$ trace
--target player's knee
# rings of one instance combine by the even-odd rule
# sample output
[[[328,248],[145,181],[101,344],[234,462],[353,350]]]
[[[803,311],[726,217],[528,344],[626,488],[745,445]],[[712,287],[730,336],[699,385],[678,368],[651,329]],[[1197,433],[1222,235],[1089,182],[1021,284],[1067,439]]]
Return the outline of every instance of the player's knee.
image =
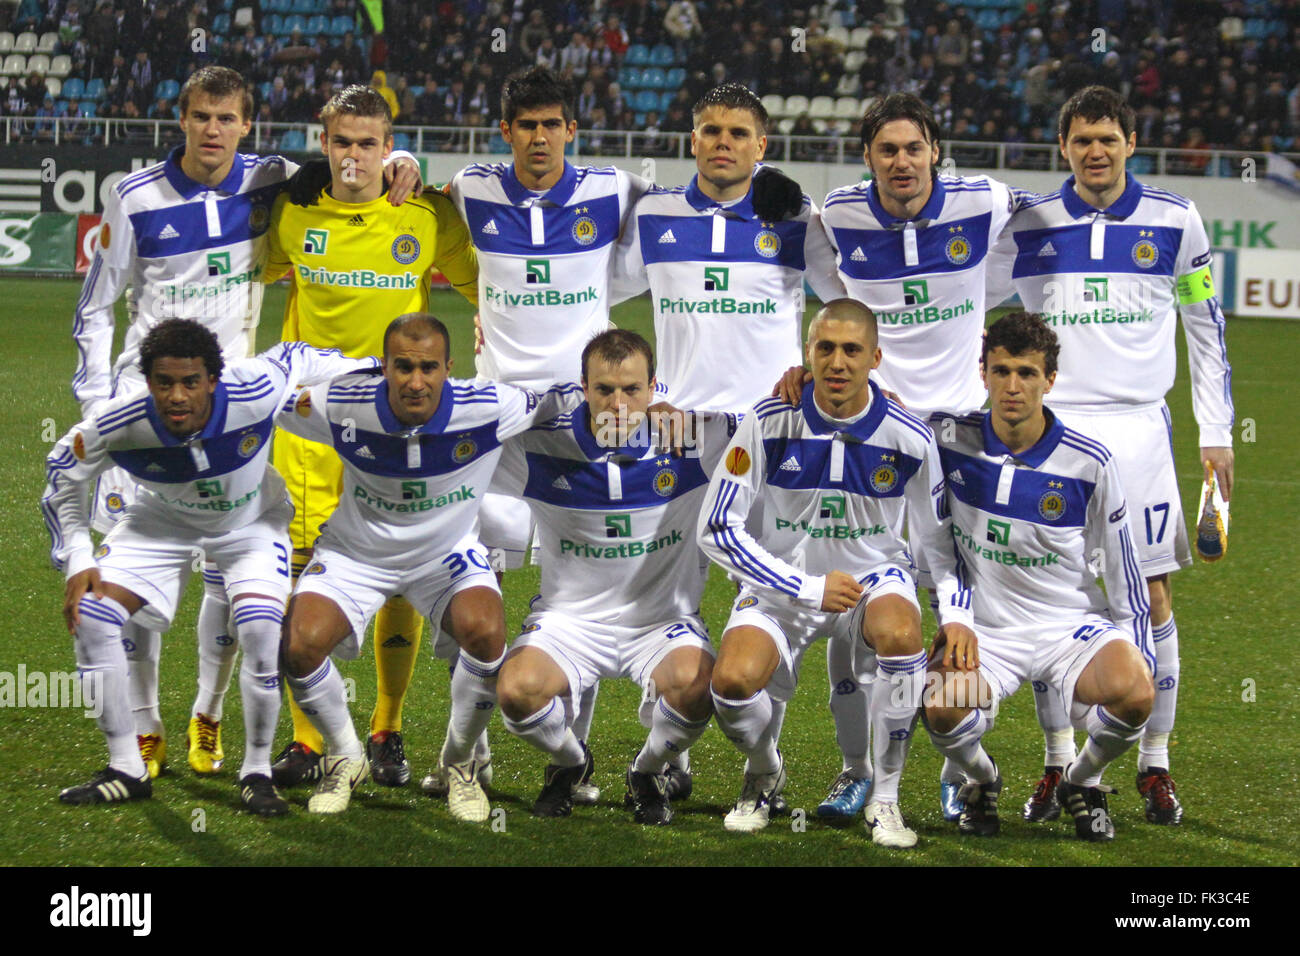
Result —
[[[541,675],[531,671],[526,667],[512,665],[512,661],[507,661],[500,671],[497,686],[498,705],[505,716],[513,720],[521,720],[537,712],[548,703]]]
[[[693,720],[705,719],[712,711],[712,701],[710,690],[713,672],[711,655],[700,653],[679,662],[670,670],[668,684],[659,688],[662,698],[677,712]]]
[[[930,730],[938,734],[949,734],[959,725],[970,711],[962,708],[933,704],[925,706],[925,713],[926,723]]]
[[[281,667],[288,676],[299,678],[309,675],[320,667],[328,655],[327,645],[323,635],[317,633],[309,621],[304,621],[296,616],[292,616],[284,622],[280,650]]]
[[[504,622],[499,615],[484,613],[469,616],[464,620],[459,621],[455,638],[461,649],[478,660],[493,661],[500,657],[505,647],[505,629]]]
[[[900,623],[879,628],[872,628],[869,642],[874,648],[878,656],[897,656],[914,654],[922,650],[922,638],[919,630],[910,623]]]
[[[726,700],[743,700],[751,697],[762,688],[762,676],[760,667],[753,661],[733,657],[716,664],[712,670],[711,685],[713,692]]]
[[[1154,682],[1144,668],[1133,673],[1128,692],[1116,707],[1119,718],[1132,726],[1140,724],[1148,719],[1153,708],[1155,695]]]

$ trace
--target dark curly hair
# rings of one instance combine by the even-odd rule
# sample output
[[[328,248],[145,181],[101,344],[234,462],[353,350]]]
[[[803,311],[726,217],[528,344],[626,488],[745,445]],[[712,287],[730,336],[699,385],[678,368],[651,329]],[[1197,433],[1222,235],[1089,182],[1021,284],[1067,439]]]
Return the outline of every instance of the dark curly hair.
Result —
[[[561,107],[566,125],[573,120],[574,91],[570,83],[545,66],[537,65],[523,72],[517,73],[508,78],[502,86],[501,99],[502,118],[509,127],[521,110],[539,109],[557,105]]]
[[[187,319],[170,319],[159,323],[150,330],[142,341],[140,349],[139,368],[146,379],[150,377],[153,361],[157,358],[165,357],[178,358],[201,358],[207,372],[212,376],[219,376],[224,367],[224,362],[218,341],[214,333],[196,321]]]
[[[713,106],[749,111],[755,119],[758,129],[758,135],[765,136],[769,121],[769,116],[759,97],[748,88],[738,82],[727,82],[714,87],[705,93],[694,105],[692,109],[693,122],[698,123],[701,113],[707,108]]]

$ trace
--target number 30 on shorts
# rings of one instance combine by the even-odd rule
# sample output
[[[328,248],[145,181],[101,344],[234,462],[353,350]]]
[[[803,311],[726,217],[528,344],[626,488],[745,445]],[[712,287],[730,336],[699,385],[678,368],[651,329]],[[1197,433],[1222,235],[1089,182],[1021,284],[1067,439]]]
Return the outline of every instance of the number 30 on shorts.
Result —
[[[475,549],[471,548],[463,552],[453,552],[443,559],[441,563],[450,566],[451,572],[451,579],[455,579],[467,571],[471,565],[484,571],[491,571],[487,557]]]

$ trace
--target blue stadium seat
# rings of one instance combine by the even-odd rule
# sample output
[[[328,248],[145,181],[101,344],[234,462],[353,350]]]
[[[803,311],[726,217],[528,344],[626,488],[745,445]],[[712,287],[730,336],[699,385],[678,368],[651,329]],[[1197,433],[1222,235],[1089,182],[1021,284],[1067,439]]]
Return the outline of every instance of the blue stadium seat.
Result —
[[[393,149],[409,150],[410,146],[410,135],[404,132],[395,132],[393,135]]]
[[[295,14],[285,18],[283,24],[283,33],[286,35],[290,34],[295,28],[304,34],[307,32],[306,27],[306,18],[300,15]]]
[[[291,8],[291,0],[265,0],[264,5],[264,9],[273,13],[281,14],[285,14],[289,12]]]
[[[85,98],[97,101],[105,95],[105,88],[104,81],[100,78],[94,78],[86,82],[83,94]]]
[[[1148,155],[1135,155],[1128,160],[1126,165],[1129,172],[1135,175],[1144,175],[1154,173],[1155,169],[1154,158]]]
[[[646,123],[646,113],[635,113],[633,122],[638,127],[644,127]]]
[[[262,30],[264,34],[268,33],[273,36],[278,36],[285,31],[283,29],[283,18],[277,14],[272,14],[262,18]]]
[[[61,91],[66,98],[73,99],[81,99],[84,95],[85,84],[81,78],[75,77],[71,77],[64,81]]]
[[[214,33],[219,34],[226,34],[230,32],[231,24],[231,18],[230,14],[222,12],[214,16],[212,22],[212,28]]]
[[[621,89],[625,92],[629,92],[634,90],[640,88],[642,71],[634,67],[624,66],[619,71],[618,79]]]
[[[686,78],[686,71],[684,67],[673,67],[666,72],[666,84],[665,89],[675,90],[685,84]]]
[[[67,99],[60,98],[55,100],[54,108],[60,115],[65,112],[69,104]]]
[[[265,81],[258,85],[259,102],[268,100],[274,85],[270,81]]]
[[[676,88],[662,91],[659,95],[658,110],[662,116],[666,113],[676,94]]]
[[[656,91],[649,89],[644,89],[637,93],[632,99],[632,106],[634,110],[642,112],[658,108],[659,95]]]
[[[666,68],[674,65],[676,61],[676,55],[673,47],[667,44],[658,44],[650,50],[649,65]]]
[[[659,90],[667,88],[666,72],[661,68],[657,67],[650,67],[644,70],[642,78],[642,86],[652,90]]]
[[[329,23],[326,17],[320,15],[310,16],[306,23],[305,33],[309,35],[328,34],[329,30]]]
[[[286,132],[281,138],[279,148],[288,151],[302,151],[306,149],[306,136],[305,132],[299,129],[293,129]]]
[[[626,65],[643,67],[649,64],[650,60],[650,53],[648,48],[643,44],[638,43],[630,46],[626,54],[624,61]]]
[[[175,100],[179,94],[180,88],[180,84],[174,79],[160,81],[156,87],[154,95],[155,99],[161,98],[165,98],[169,100]]]
[[[316,6],[315,0],[292,0],[290,9],[294,13],[308,15],[315,13],[317,4]]]
[[[345,15],[337,15],[331,21],[331,27],[330,31],[333,36],[340,37],[344,36],[346,33],[354,31],[355,27],[354,19]]]
[[[489,153],[496,155],[507,154],[511,152],[510,146],[499,136],[492,136],[489,142]]]
[[[80,104],[78,112],[79,116],[83,118],[96,118],[98,107],[96,103],[86,103],[84,102]]]

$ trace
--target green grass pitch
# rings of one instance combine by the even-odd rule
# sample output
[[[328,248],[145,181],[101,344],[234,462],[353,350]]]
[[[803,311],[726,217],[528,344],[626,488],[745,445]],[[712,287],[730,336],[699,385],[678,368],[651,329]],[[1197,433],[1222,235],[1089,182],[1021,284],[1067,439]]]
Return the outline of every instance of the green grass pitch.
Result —
[[[1118,840],[1102,848],[1077,842],[1064,821],[1034,827],[1019,820],[1019,808],[1041,771],[1041,741],[1028,691],[1007,702],[987,743],[1005,775],[1003,834],[992,841],[962,838],[941,819],[937,804],[938,755],[919,732],[904,777],[902,808],[922,840],[914,852],[887,851],[871,845],[860,820],[842,829],[821,824],[811,813],[839,768],[821,647],[812,648],[784,729],[789,803],[808,819],[779,820],[759,835],[726,834],[720,820],[739,792],[742,758],[714,727],[694,747],[695,792],[669,828],[637,827],[622,806],[624,768],[645,736],[634,715],[639,691],[628,681],[604,682],[591,736],[602,800],[561,820],[536,820],[529,813],[546,759],[492,722],[497,826],[459,825],[414,783],[398,791],[367,784],[342,818],[314,818],[305,812],[306,790],[291,791],[292,815],[268,821],[240,813],[234,779],[242,750],[242,720],[236,680],[227,699],[224,727],[227,768],[215,778],[198,779],[186,766],[184,735],[197,670],[193,630],[200,588],[193,582],[162,654],[162,709],[169,737],[171,765],[148,802],[113,808],[64,808],[56,799],[60,788],[82,780],[105,764],[103,737],[78,709],[0,707],[0,860],[18,865],[645,864],[674,865],[1287,865],[1295,862],[1298,693],[1293,642],[1300,631],[1291,543],[1300,506],[1300,445],[1291,411],[1300,406],[1300,383],[1294,369],[1300,326],[1233,318],[1228,331],[1237,409],[1237,476],[1230,553],[1217,567],[1199,564],[1174,578],[1183,678],[1171,763],[1187,813],[1178,829],[1146,825],[1134,787],[1135,749],[1108,771]],[[44,455],[76,419],[68,386],[76,355],[68,330],[80,283],[68,280],[2,279],[5,353],[0,369],[0,538],[4,542],[0,611],[0,671],[72,671],[74,651],[59,614],[63,582],[48,564],[48,540],[39,512]],[[447,717],[447,673],[425,643],[407,703],[404,731],[416,781],[433,766]],[[1178,380],[1170,395],[1184,508],[1193,510],[1200,478],[1181,335]],[[452,293],[437,293],[432,307],[453,329],[455,373],[472,376],[468,306]],[[363,726],[374,698],[375,668],[369,652],[343,669],[357,683],[353,717]],[[509,574],[505,587],[508,628],[517,628],[538,581],[534,569]],[[715,567],[701,610],[717,641],[734,592]],[[258,346],[277,341],[285,293],[274,287],[267,296]],[[615,309],[617,324],[653,333],[645,299]],[[276,749],[290,731],[284,714]]]

